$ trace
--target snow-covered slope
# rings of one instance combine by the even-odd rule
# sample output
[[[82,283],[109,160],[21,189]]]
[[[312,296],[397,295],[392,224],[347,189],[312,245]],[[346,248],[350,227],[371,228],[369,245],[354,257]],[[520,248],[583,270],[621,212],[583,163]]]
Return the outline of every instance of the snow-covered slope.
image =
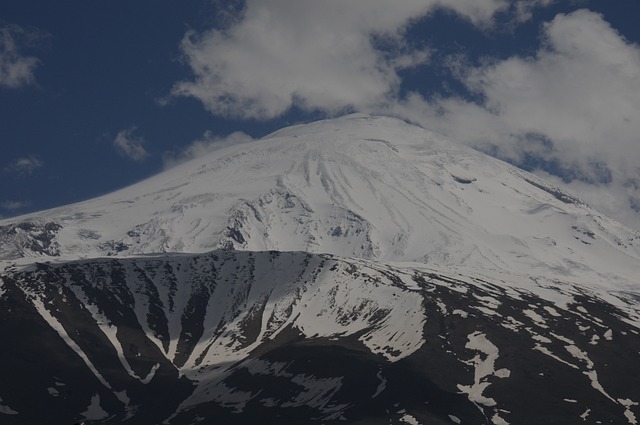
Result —
[[[115,193],[78,204],[0,222],[0,259],[15,260],[26,257],[58,257],[62,260],[103,256],[123,256],[160,252],[204,252],[215,249],[302,251],[376,260],[499,270],[569,279],[620,288],[637,288],[640,274],[640,235],[595,211],[577,199],[530,174],[475,151],[454,145],[423,129],[395,119],[356,115],[287,128],[255,142],[222,148]]]

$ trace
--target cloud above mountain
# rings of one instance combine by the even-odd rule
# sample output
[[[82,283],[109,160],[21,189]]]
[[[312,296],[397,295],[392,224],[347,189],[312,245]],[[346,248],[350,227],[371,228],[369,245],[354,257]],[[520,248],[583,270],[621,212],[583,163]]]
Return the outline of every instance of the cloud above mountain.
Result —
[[[40,62],[36,57],[26,55],[21,52],[22,46],[20,41],[26,41],[33,40],[36,34],[28,31],[17,25],[0,26],[0,87],[10,88],[15,89],[35,82],[35,77],[34,73],[36,68]]]
[[[481,110],[477,114],[488,114],[487,124],[497,135],[491,139],[507,156],[521,154],[531,147],[538,155],[552,154],[567,164],[575,164],[586,179],[600,180],[599,172],[591,167],[599,162],[624,164],[625,168],[635,168],[637,160],[629,161],[630,157],[638,158],[640,153],[639,139],[640,123],[636,118],[640,115],[640,48],[625,41],[600,15],[584,10],[567,15],[559,15],[544,27],[544,43],[534,57],[514,57],[469,70],[463,80],[470,89],[482,95],[484,102],[476,106]],[[474,114],[472,106],[465,102],[445,104],[452,115]],[[540,152],[534,140],[541,137],[547,138],[553,145],[553,152]],[[579,150],[581,155],[572,155]]]
[[[36,156],[30,155],[29,156],[17,158],[4,167],[4,172],[13,174],[18,177],[22,177],[33,174],[36,170],[44,166],[44,162]]]
[[[429,58],[429,50],[409,50],[402,33],[410,23],[436,9],[445,7],[477,25],[488,25],[495,13],[508,8],[508,2],[501,0],[459,0],[446,2],[417,0],[390,2],[382,0],[328,1],[248,0],[240,16],[233,17],[228,27],[198,34],[190,31],[182,42],[182,51],[194,74],[194,80],[178,82],[173,89],[173,95],[196,97],[213,114],[230,117],[267,119],[279,116],[294,106],[304,110],[318,110],[331,114],[337,114],[349,108],[359,109],[366,105],[374,105],[396,95],[400,82],[399,70],[425,63]]]
[[[134,127],[130,127],[119,132],[113,142],[113,146],[120,155],[133,161],[141,161],[147,158],[149,155],[144,146],[145,140],[141,137],[134,135],[136,128]]]
[[[5,210],[15,210],[20,209],[26,206],[30,203],[24,201],[6,200],[1,202],[0,203],[0,208],[4,209]]]
[[[209,153],[227,146],[250,142],[255,140],[250,136],[242,132],[234,132],[224,137],[217,136],[210,131],[206,131],[201,137],[194,141],[185,148],[178,152],[174,152],[170,151],[163,154],[163,161],[165,169],[173,167],[189,160],[203,156]]]

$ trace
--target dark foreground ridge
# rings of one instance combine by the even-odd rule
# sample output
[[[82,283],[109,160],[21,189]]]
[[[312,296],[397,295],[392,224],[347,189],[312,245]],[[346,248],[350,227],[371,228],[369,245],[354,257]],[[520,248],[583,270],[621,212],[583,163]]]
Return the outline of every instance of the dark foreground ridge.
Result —
[[[209,254],[94,260],[53,265],[39,264],[30,270],[5,272],[0,289],[0,333],[3,339],[0,362],[0,423],[9,425],[70,424],[85,420],[87,424],[393,424],[633,424],[640,415],[638,390],[640,382],[640,341],[635,314],[640,307],[637,295],[613,293],[611,303],[580,287],[559,282],[531,282],[531,290],[513,288],[508,283],[422,270],[399,269],[358,260],[300,253],[216,251]],[[390,334],[388,346],[376,346],[377,335],[395,329],[408,329],[415,318],[422,317],[414,345],[408,335]],[[412,303],[416,307],[402,319],[392,310]],[[313,308],[322,313],[309,320]],[[332,324],[316,325],[330,317]]]

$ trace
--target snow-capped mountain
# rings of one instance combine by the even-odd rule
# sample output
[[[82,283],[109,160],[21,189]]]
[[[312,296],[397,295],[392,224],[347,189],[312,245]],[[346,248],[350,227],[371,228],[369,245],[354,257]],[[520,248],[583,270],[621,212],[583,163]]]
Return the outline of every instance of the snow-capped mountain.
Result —
[[[111,255],[122,256],[162,252],[205,252],[215,249],[303,251],[369,259],[379,261],[414,262],[447,266],[468,266],[590,280],[608,284],[635,285],[640,271],[640,235],[589,208],[577,199],[527,173],[481,153],[445,141],[423,129],[389,118],[374,118],[359,115],[283,129],[257,142],[223,148],[115,193],[86,202],[0,222],[0,259],[56,257],[72,259]]]
[[[85,417],[92,423],[171,424],[221,423],[510,424],[636,423],[640,410],[640,234],[598,213],[576,198],[527,173],[475,151],[452,144],[430,132],[394,119],[356,115],[287,128],[254,142],[224,147],[118,192],[78,204],[0,221],[0,334],[5,342],[0,354],[0,424],[72,423]]]

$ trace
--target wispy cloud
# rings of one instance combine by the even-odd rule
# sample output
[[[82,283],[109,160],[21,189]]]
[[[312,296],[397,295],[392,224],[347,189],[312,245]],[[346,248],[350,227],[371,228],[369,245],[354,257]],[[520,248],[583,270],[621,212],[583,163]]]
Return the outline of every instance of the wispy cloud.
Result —
[[[163,156],[164,168],[167,169],[195,158],[201,157],[209,153],[227,146],[255,141],[252,137],[242,132],[234,132],[225,137],[216,136],[210,131],[206,131],[202,137],[194,141],[186,148],[179,152],[166,152]]]
[[[12,211],[20,209],[29,206],[30,204],[29,202],[21,201],[9,200],[4,201],[0,202],[0,208],[6,210]]]
[[[44,162],[38,158],[34,156],[28,156],[26,157],[18,158],[5,167],[4,170],[5,172],[12,173],[20,177],[33,174],[35,170],[36,170],[44,165]]]
[[[141,161],[147,158],[149,154],[144,147],[145,140],[142,137],[134,136],[134,132],[136,131],[136,127],[130,127],[119,132],[113,142],[113,145],[116,149],[118,153],[127,158],[134,161]]]
[[[20,41],[28,43],[35,38],[39,38],[39,34],[32,31],[28,31],[16,25],[8,25],[0,27],[0,85],[9,88],[17,88],[34,83],[35,81],[34,71],[40,62],[36,57],[22,55]]]

